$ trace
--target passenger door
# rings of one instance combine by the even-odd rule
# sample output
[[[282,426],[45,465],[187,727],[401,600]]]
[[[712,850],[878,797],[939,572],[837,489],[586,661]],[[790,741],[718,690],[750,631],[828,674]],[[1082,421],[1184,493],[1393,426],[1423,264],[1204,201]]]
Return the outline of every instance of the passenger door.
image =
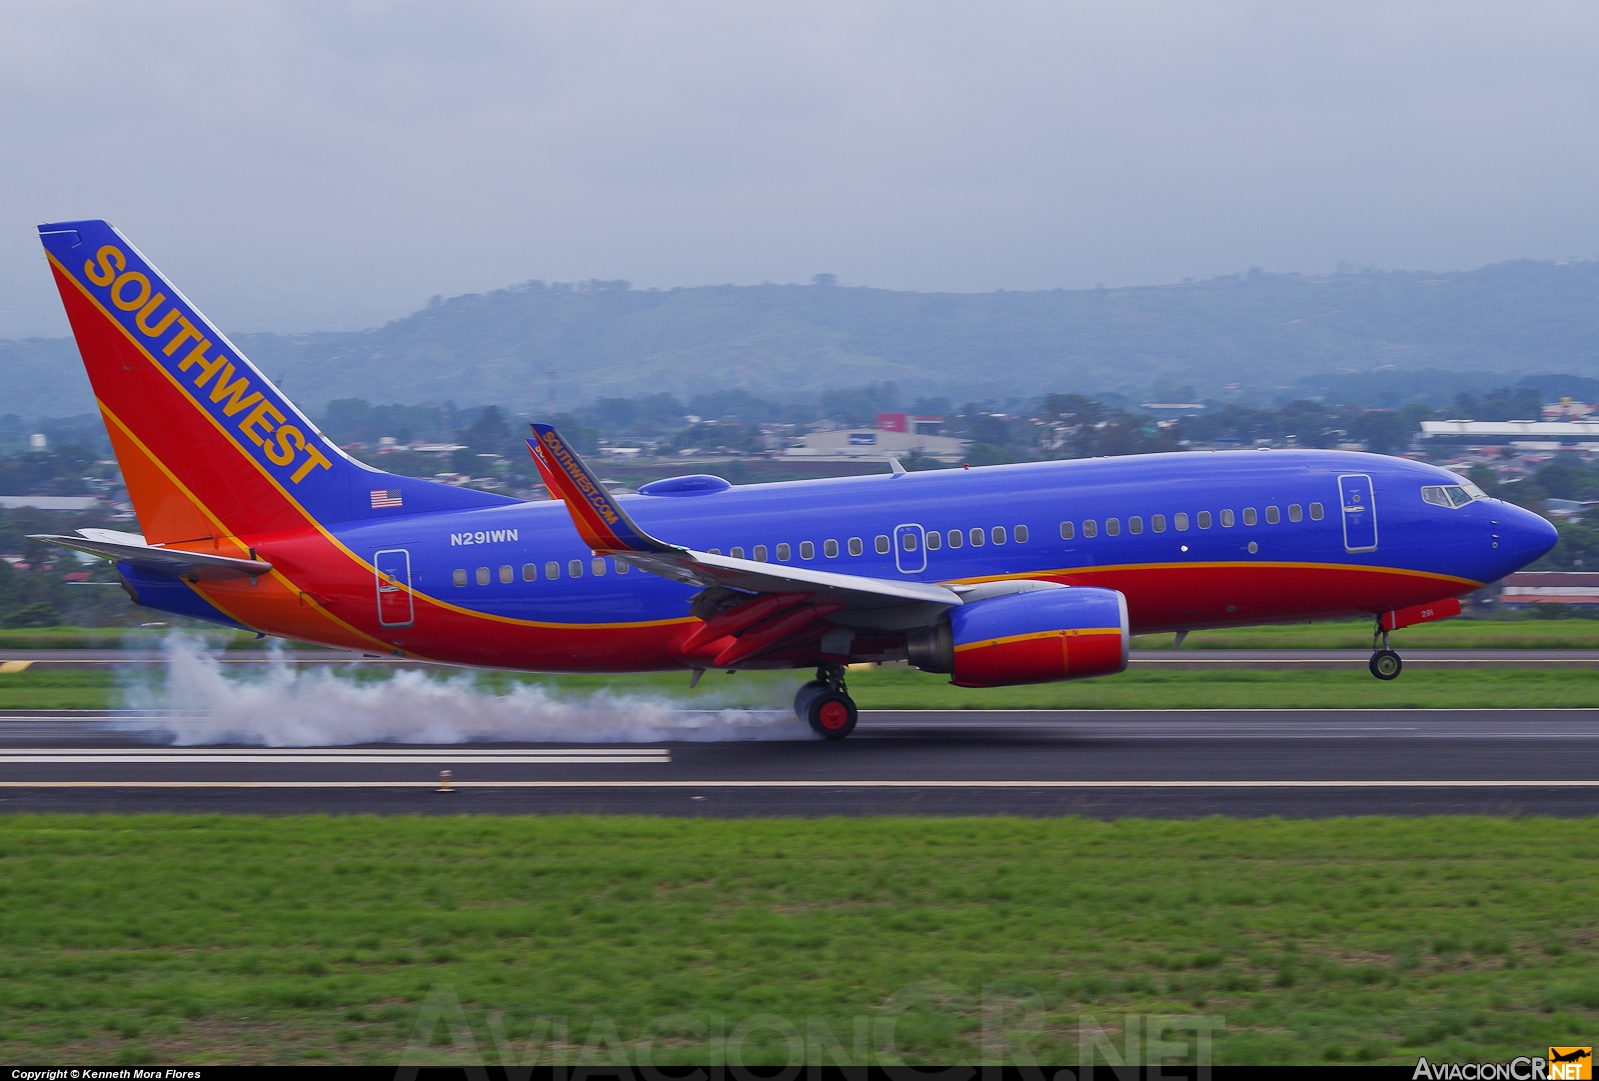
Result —
[[[376,574],[376,595],[379,624],[384,627],[409,627],[413,621],[413,599],[409,588],[411,583],[409,553],[404,549],[393,549],[375,552],[374,563]]]
[[[1346,552],[1364,552],[1376,550],[1378,544],[1378,535],[1372,483],[1370,476],[1362,474],[1341,475],[1338,479]]]
[[[895,527],[893,540],[896,564],[899,571],[906,574],[919,573],[926,569],[926,539],[923,527],[916,524],[904,524]]]

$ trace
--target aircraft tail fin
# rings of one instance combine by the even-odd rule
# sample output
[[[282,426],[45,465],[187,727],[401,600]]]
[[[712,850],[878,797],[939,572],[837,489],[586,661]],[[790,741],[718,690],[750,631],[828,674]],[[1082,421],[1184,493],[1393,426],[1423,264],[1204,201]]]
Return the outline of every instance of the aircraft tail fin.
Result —
[[[565,499],[569,513],[585,544],[595,551],[649,553],[681,550],[651,537],[637,526],[578,454],[553,426],[534,422],[531,426],[535,437],[526,441],[553,498]]]
[[[142,530],[153,544],[209,540],[392,515],[487,506],[515,500],[379,471],[348,457],[303,414],[118,231],[105,221],[87,220],[40,225],[40,236]]]

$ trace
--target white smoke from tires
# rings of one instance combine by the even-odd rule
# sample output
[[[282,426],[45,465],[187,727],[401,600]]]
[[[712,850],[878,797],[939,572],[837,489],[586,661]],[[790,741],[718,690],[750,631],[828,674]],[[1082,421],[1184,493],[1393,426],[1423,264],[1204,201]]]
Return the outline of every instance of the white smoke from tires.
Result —
[[[641,743],[675,741],[797,740],[817,737],[788,709],[715,708],[626,693],[599,692],[583,695],[559,695],[537,684],[514,683],[501,694],[484,687],[472,671],[440,677],[420,670],[398,670],[386,679],[356,666],[298,666],[275,648],[265,663],[224,664],[196,637],[174,634],[165,641],[168,660],[154,679],[129,677],[125,704],[142,715],[115,722],[116,727],[180,745],[341,746],[372,743],[443,744],[474,742]]]

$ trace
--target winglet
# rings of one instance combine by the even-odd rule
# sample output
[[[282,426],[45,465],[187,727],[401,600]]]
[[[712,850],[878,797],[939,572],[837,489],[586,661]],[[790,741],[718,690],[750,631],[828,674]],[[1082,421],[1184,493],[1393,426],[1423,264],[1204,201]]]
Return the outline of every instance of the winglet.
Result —
[[[534,438],[526,441],[553,497],[563,499],[580,536],[589,547],[598,552],[671,552],[681,550],[655,539],[638,528],[577,453],[552,425],[532,423]]]

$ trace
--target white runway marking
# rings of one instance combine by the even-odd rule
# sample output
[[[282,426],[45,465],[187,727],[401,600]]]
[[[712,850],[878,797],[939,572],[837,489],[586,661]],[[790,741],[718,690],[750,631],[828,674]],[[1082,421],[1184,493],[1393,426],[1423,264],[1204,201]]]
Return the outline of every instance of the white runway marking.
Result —
[[[998,788],[1013,789],[1298,789],[1349,788],[1360,789],[1599,788],[1599,779],[1575,780],[1537,780],[1051,780],[720,780],[638,781],[605,780],[583,781],[454,781],[453,788],[616,789],[696,789],[777,788],[834,789],[899,788],[966,789]],[[0,781],[0,788],[230,788],[253,789],[384,788],[437,787],[437,781],[111,781]]]
[[[387,765],[409,764],[669,764],[670,752],[664,748],[456,749],[424,750],[411,748],[346,750],[283,748],[162,748],[73,748],[9,749],[0,753],[0,765],[44,763],[103,764],[343,764]]]

